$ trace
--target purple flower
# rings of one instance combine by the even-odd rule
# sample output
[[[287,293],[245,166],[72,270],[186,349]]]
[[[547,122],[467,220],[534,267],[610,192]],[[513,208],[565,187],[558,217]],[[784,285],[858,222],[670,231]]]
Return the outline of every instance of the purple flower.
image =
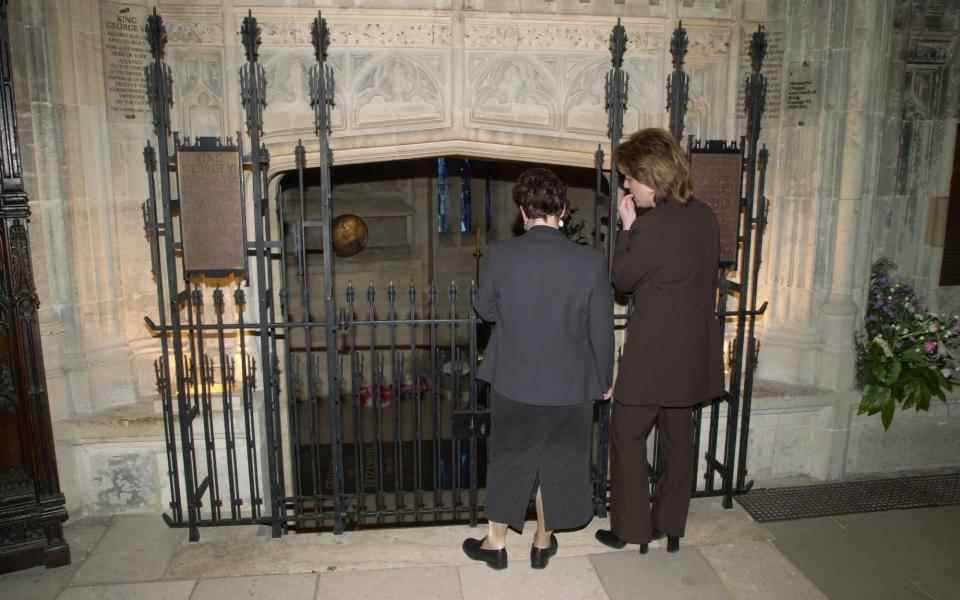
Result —
[[[937,342],[933,340],[929,340],[924,343],[923,349],[925,353],[931,354],[935,353],[937,349]]]

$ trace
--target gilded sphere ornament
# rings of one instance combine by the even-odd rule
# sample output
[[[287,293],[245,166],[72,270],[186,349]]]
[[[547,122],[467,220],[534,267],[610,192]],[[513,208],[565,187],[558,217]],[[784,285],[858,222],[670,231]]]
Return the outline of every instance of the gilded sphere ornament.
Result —
[[[351,214],[346,214],[335,218],[332,225],[332,239],[334,254],[339,257],[348,257],[356,255],[366,247],[368,236],[368,227],[361,217]]]

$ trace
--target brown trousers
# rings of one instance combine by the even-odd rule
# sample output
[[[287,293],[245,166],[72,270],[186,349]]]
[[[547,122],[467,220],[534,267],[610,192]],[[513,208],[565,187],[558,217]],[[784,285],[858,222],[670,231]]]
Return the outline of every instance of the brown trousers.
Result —
[[[611,500],[611,529],[620,539],[632,543],[649,543],[654,529],[670,536],[684,536],[691,495],[694,458],[692,408],[666,408],[653,405],[626,405],[615,402],[611,424]],[[659,427],[663,466],[663,472],[656,486],[651,509],[647,452],[647,439],[655,423]]]

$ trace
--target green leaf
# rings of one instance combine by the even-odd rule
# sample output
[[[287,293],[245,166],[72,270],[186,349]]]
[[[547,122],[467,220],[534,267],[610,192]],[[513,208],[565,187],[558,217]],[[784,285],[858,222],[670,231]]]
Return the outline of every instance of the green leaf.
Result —
[[[871,371],[876,381],[886,383],[887,381],[888,372],[883,363],[878,361],[872,367]]]
[[[895,408],[895,400],[888,394],[885,400],[883,401],[881,409],[881,418],[884,429],[888,430],[892,422]]]
[[[931,395],[929,387],[923,381],[917,381],[914,394],[916,402],[917,410],[922,410],[927,411],[929,408]]]
[[[900,375],[902,371],[902,365],[900,361],[894,360],[889,369],[884,380],[886,384],[892,385],[896,382]]]

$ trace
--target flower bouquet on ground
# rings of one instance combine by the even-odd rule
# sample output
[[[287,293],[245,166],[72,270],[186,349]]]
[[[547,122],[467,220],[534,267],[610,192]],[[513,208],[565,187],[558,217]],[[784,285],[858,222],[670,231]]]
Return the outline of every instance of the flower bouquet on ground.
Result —
[[[928,410],[932,396],[946,402],[946,395],[957,382],[957,359],[960,346],[960,318],[930,312],[921,305],[912,287],[896,280],[891,274],[897,267],[890,259],[880,259],[872,267],[864,330],[857,337],[857,385],[863,392],[858,414],[880,414],[884,428],[889,430],[897,405],[902,409]]]

